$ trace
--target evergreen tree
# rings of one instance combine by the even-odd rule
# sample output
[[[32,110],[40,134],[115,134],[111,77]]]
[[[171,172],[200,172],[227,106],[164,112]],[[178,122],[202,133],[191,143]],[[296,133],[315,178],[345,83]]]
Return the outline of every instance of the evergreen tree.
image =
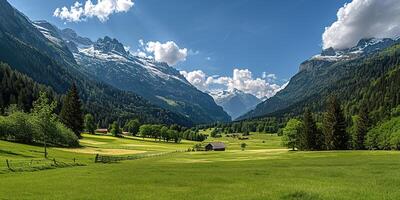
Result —
[[[64,100],[60,115],[62,122],[69,128],[79,137],[81,137],[80,133],[83,129],[84,121],[82,112],[82,108],[77,88],[75,84],[73,84]]]
[[[365,144],[364,146],[365,138],[366,136],[368,131],[369,125],[369,118],[367,108],[365,104],[362,104],[358,115],[356,119],[356,123],[354,135],[353,141],[354,139],[354,148],[358,150],[362,150],[365,149]]]
[[[303,117],[303,126],[302,131],[299,138],[299,145],[301,150],[316,150],[320,147],[317,147],[317,138],[318,132],[316,124],[313,118],[312,114],[308,108],[306,108]]]
[[[96,125],[93,115],[89,114],[86,114],[84,120],[84,124],[86,132],[87,130],[90,134],[94,134],[96,129]]]
[[[340,150],[347,149],[348,145],[348,135],[346,131],[346,121],[339,101],[336,96],[331,96],[328,101],[327,108],[325,115],[324,124],[324,128],[325,146],[327,150]]]

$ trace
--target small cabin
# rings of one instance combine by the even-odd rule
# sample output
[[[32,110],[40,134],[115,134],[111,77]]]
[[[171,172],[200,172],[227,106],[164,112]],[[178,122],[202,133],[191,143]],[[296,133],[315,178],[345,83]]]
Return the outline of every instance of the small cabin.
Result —
[[[96,129],[95,132],[98,133],[103,134],[107,134],[108,133],[108,129]]]
[[[127,136],[131,135],[129,132],[123,131],[122,134]]]
[[[226,146],[225,145],[223,142],[212,142],[208,143],[205,147],[205,150],[208,151],[225,151]]]

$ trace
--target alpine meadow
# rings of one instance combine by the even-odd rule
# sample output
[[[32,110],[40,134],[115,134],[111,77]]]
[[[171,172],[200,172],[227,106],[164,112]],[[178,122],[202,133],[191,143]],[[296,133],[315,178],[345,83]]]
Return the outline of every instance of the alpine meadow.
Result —
[[[306,200],[363,200],[400,199],[400,0],[305,0],[301,1],[193,0],[62,0],[56,1],[0,0],[0,199],[9,200],[36,199],[94,199],[169,199]]]

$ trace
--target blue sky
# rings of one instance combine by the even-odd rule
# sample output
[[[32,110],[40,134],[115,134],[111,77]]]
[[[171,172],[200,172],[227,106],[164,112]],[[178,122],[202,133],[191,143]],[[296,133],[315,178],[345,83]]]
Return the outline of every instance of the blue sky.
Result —
[[[139,40],[143,40],[145,47],[147,42],[153,41],[162,44],[168,41],[173,41],[181,50],[186,49],[185,60],[181,60],[173,67],[188,72],[199,70],[204,73],[203,82],[209,77],[221,76],[226,77],[232,77],[235,69],[248,71],[235,71],[239,73],[244,72],[250,72],[253,79],[259,78],[265,79],[268,89],[263,90],[276,89],[283,84],[298,71],[298,67],[300,63],[321,51],[323,44],[322,39],[325,29],[337,21],[338,9],[351,2],[350,0],[217,0],[106,0],[110,1],[133,2],[133,6],[123,12],[110,14],[108,20],[102,21],[95,17],[77,22],[69,22],[53,15],[55,9],[65,6],[69,8],[74,4],[75,0],[59,0],[55,1],[31,0],[9,0],[10,3],[34,20],[44,19],[62,28],[71,28],[77,31],[79,35],[88,37],[94,40],[105,35],[116,38],[129,47],[134,51],[139,48]],[[332,44],[339,40],[335,36],[346,37],[332,30],[329,38]],[[262,73],[275,75],[272,79],[262,75]],[[364,0],[354,0],[354,4],[362,4]],[[83,4],[89,0],[77,0]],[[98,4],[97,0],[92,0],[93,4]],[[398,2],[394,0],[385,0],[391,2]],[[370,7],[377,7],[371,3]],[[361,28],[359,31],[366,32]],[[337,45],[341,47],[346,45]]]
[[[336,12],[347,1],[341,0],[278,0],[274,1],[270,0],[203,0],[199,1],[177,0],[134,0],[135,5],[126,13],[118,13],[111,16],[107,22],[101,22],[94,17],[83,22],[66,22],[53,16],[54,10],[59,7],[72,5],[75,1],[65,0],[52,1],[34,0],[9,0],[11,4],[24,13],[33,20],[44,19],[62,28],[69,27],[75,29],[79,34],[94,39],[106,35],[117,38],[123,43],[134,48],[138,46],[138,40],[167,42],[171,40],[181,47],[192,51],[184,62],[179,63],[176,67],[180,69],[190,71],[201,68],[206,74],[231,75],[233,68],[246,68],[253,72],[253,76],[261,76],[262,72],[273,73],[280,79],[289,78],[297,72],[298,66],[301,62],[313,55],[319,53],[322,47],[321,37],[324,29],[336,20]]]

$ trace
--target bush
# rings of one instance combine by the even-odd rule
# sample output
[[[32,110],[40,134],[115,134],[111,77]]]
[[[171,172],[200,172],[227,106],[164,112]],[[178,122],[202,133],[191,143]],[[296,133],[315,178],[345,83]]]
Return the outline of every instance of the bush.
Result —
[[[11,127],[10,134],[12,134],[14,140],[18,142],[25,143],[32,143],[34,138],[34,135],[37,135],[34,130],[33,125],[30,120],[30,116],[28,114],[21,112],[15,112],[9,116],[9,119]]]
[[[27,144],[38,143],[44,143],[44,135],[40,125],[39,126],[40,121],[37,117],[20,111],[11,113],[9,116],[0,116],[0,139],[18,142]],[[46,141],[48,144],[57,146],[74,147],[79,146],[79,141],[75,134],[70,130],[64,126],[61,122],[56,121],[52,121],[47,124],[46,137]]]
[[[63,146],[71,147],[75,147],[79,146],[79,140],[75,133],[71,130],[66,127],[65,125],[60,122],[56,122],[55,125],[57,136],[53,138],[54,143]]]
[[[393,149],[400,150],[400,130],[397,131],[391,135],[391,141],[390,139],[391,148]]]
[[[395,149],[400,149],[400,117],[395,117],[387,121],[380,124],[379,124],[375,127],[369,131],[366,137],[365,146],[369,149],[380,149],[384,150]]]

